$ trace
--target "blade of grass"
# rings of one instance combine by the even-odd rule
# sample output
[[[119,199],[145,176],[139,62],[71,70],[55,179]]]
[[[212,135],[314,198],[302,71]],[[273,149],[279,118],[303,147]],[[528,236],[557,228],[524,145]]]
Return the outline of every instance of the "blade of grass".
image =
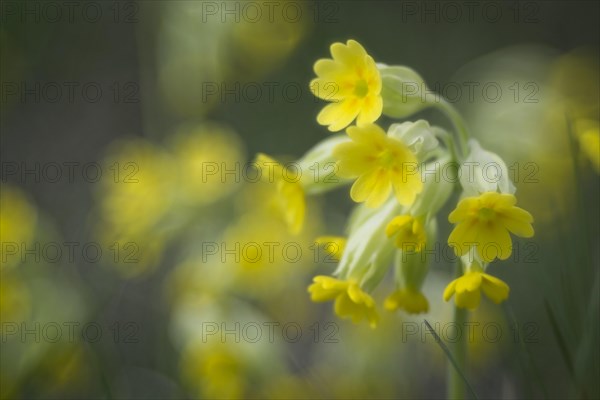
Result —
[[[572,359],[567,345],[565,341],[561,331],[559,327],[555,316],[547,300],[544,300],[544,304],[551,326],[554,335],[557,341],[561,354],[563,358],[568,371],[572,379],[575,380],[575,377]]]
[[[526,372],[527,378],[529,378],[528,382],[535,381],[540,388],[545,399],[549,399],[549,394],[540,374],[539,370],[534,362],[532,355],[524,340],[520,339],[518,341],[521,352],[517,351],[518,357],[524,365],[524,368]],[[512,308],[508,302],[505,302],[503,309],[507,317],[514,327],[520,327]],[[523,359],[523,355],[525,355],[525,360]]]
[[[470,384],[466,378],[465,374],[463,372],[459,367],[456,361],[450,351],[446,345],[435,331],[431,326],[427,320],[424,320],[425,324],[426,324],[427,328],[434,337],[436,341],[444,352],[448,358],[450,362],[456,370],[463,380],[473,399],[478,399],[477,395]]]

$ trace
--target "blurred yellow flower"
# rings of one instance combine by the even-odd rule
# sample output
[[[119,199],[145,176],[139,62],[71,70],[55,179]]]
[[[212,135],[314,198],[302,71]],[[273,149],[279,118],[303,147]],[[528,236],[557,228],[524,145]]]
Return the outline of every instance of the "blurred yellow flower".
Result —
[[[456,224],[448,239],[449,245],[453,247],[457,255],[461,256],[467,253],[471,246],[475,246],[479,257],[486,262],[490,262],[497,258],[504,260],[512,254],[512,242],[509,232],[521,237],[531,237],[535,234],[532,226],[533,218],[530,213],[516,206],[516,199],[514,195],[494,192],[486,192],[477,197],[468,197],[461,200],[454,211],[449,214],[449,222]]]
[[[268,18],[266,14],[254,20],[243,18],[239,22],[229,21],[231,45],[221,47],[221,53],[225,53],[221,65],[230,75],[239,79],[240,76],[251,80],[277,69],[293,52],[306,34],[307,26],[305,18],[299,18],[299,20],[291,20],[282,12],[273,12]],[[267,0],[262,0],[254,3],[260,9],[267,10],[274,5],[286,9],[290,5],[296,5],[292,0],[286,0],[276,3],[271,3]],[[224,25],[219,20],[220,25]]]
[[[335,312],[339,317],[351,319],[354,323],[358,323],[364,319],[368,321],[371,328],[377,327],[378,317],[373,298],[368,294],[361,290],[357,282],[352,280],[344,281],[327,276],[317,276],[312,279],[314,283],[309,286],[308,290],[311,295],[311,301],[318,302],[335,301],[334,308]]]
[[[3,246],[15,246],[18,254],[10,255],[5,253],[0,259],[0,270],[10,266],[15,266],[21,258],[18,249],[25,243],[31,241],[34,235],[37,216],[37,212],[35,208],[29,201],[24,192],[17,188],[12,186],[3,184],[0,191],[0,231],[2,235],[2,242]],[[3,247],[3,253],[6,249]]]
[[[315,243],[318,245],[324,246],[324,250],[336,261],[339,261],[341,258],[345,248],[347,240],[343,237],[333,236],[322,236],[315,239]]]
[[[424,247],[426,243],[426,232],[424,226],[420,220],[409,215],[402,215],[396,217],[390,221],[386,228],[386,234],[388,238],[395,236],[395,241],[396,245],[399,249],[420,252]]]
[[[319,59],[314,66],[314,70],[317,76],[310,84],[310,89],[315,96],[334,103],[326,106],[317,116],[318,123],[327,126],[330,131],[339,131],[350,125],[355,118],[359,125],[374,122],[381,116],[383,105],[381,94],[382,83],[380,73],[373,59],[358,42],[349,39],[346,44],[340,43],[333,43],[330,48],[333,59]]]
[[[338,176],[351,178],[358,177],[351,189],[350,194],[352,199],[357,202],[365,202],[368,207],[376,207],[382,204],[388,198],[392,188],[400,204],[408,206],[413,203],[417,195],[422,191],[423,185],[417,166],[417,158],[404,143],[387,135],[380,127],[374,124],[369,124],[361,127],[351,127],[346,131],[353,141],[337,145],[334,151],[334,155],[338,160]]]
[[[175,177],[172,158],[164,150],[145,140],[137,138],[115,142],[109,151],[109,156],[106,162],[107,169],[114,173],[111,179],[103,179],[99,193],[101,200],[102,220],[115,232],[132,235],[150,231],[167,211],[172,202],[172,183]]]
[[[245,369],[247,368],[243,359],[234,349],[224,344],[201,343],[203,345],[190,345],[184,354],[181,367],[184,378],[192,389],[196,391],[195,395],[209,399],[236,399],[243,398],[247,386]]]
[[[215,124],[205,124],[203,125],[182,127],[170,140],[170,147],[174,161],[178,170],[179,183],[175,188],[182,202],[192,205],[200,205],[213,203],[228,195],[238,186],[242,179],[242,166],[244,159],[243,145],[235,132],[223,126]]]
[[[427,299],[420,291],[410,288],[407,288],[396,291],[386,298],[384,305],[385,308],[390,311],[394,311],[400,308],[411,314],[427,313],[429,309],[429,305]]]
[[[306,203],[304,191],[299,181],[295,181],[293,177],[289,178],[283,166],[273,159],[265,154],[259,153],[255,161],[261,172],[261,177],[263,180],[276,185],[276,203],[289,229],[292,234],[298,234],[302,229],[304,223],[306,208]]]
[[[444,291],[443,297],[446,302],[455,294],[456,307],[465,308],[472,310],[477,308],[480,302],[481,294],[481,290],[491,300],[495,303],[498,304],[507,299],[509,294],[509,288],[507,284],[501,280],[488,274],[484,273],[480,266],[475,263],[467,273],[451,282]]]
[[[176,178],[174,161],[166,151],[148,141],[138,138],[118,141],[112,144],[105,162],[106,170],[111,172],[111,176],[102,179],[97,195],[99,199],[99,216],[95,234],[105,248],[110,249],[111,258],[114,262],[113,266],[126,277],[132,277],[152,271],[159,264],[166,238],[164,231],[159,228],[161,222],[174,203]]]

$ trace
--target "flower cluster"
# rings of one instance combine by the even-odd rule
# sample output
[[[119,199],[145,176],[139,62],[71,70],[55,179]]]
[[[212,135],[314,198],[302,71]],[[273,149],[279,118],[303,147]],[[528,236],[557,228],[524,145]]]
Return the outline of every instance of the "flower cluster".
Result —
[[[447,301],[454,295],[457,307],[475,309],[480,303],[481,291],[496,304],[508,298],[509,289],[505,282],[486,273],[487,266],[496,259],[506,260],[512,252],[511,234],[522,237],[533,237],[532,215],[516,205],[515,188],[508,178],[508,168],[499,156],[483,149],[476,140],[471,139],[460,116],[447,102],[428,103],[407,86],[425,88],[421,77],[408,67],[377,64],[358,42],[350,39],[346,44],[336,43],[331,46],[332,59],[322,59],[315,62],[314,70],[317,76],[309,86],[316,97],[332,102],[317,115],[317,122],[335,133],[344,129],[347,134],[328,137],[307,153],[297,164],[336,162],[336,180],[290,183],[276,182],[281,208],[292,232],[301,230],[305,195],[319,194],[346,184],[350,185],[349,196],[357,205],[349,219],[346,237],[323,237],[318,240],[339,263],[332,276],[316,276],[308,290],[314,302],[333,301],[336,315],[357,322],[365,320],[374,328],[378,320],[376,302],[371,295],[393,266],[396,289],[384,300],[384,308],[391,311],[401,309],[409,313],[428,312],[429,304],[423,292],[423,285],[429,270],[428,249],[437,239],[438,213],[457,188],[463,193],[447,220],[455,226],[447,241],[460,258],[463,274],[449,284],[442,297]],[[375,122],[383,115],[392,118],[405,118],[427,107],[434,107],[445,113],[455,128],[454,134],[423,120],[394,123],[386,130]],[[488,179],[487,162],[497,166],[497,179]],[[447,176],[448,165],[459,165],[451,177]],[[256,159],[258,164],[273,160],[263,154]]]

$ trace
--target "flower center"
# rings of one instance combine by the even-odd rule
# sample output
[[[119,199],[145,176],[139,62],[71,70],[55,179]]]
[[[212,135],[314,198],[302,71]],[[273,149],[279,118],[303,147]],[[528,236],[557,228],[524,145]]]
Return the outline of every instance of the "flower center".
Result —
[[[381,152],[377,157],[380,164],[381,165],[387,167],[391,167],[394,162],[396,158],[396,156],[392,150],[386,149]]]
[[[361,79],[356,82],[354,90],[354,94],[358,97],[362,97],[361,98],[365,97],[368,93],[369,88],[367,83],[365,79]]]
[[[479,219],[484,221],[488,221],[494,219],[496,214],[494,210],[490,208],[484,207],[483,207],[479,209],[478,214]]]

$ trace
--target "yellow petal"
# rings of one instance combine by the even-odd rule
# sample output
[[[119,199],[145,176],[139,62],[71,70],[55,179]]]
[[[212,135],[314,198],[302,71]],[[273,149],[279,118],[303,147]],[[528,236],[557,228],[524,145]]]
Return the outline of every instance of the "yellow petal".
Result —
[[[482,289],[486,296],[492,301],[497,304],[498,304],[507,299],[509,294],[510,288],[506,283],[499,279],[488,274],[483,274],[483,278]]]
[[[323,78],[336,77],[348,70],[345,67],[339,63],[338,63],[331,59],[320,59],[315,62],[314,67],[314,71],[317,76]]]
[[[448,241],[449,245],[454,248],[455,253],[459,256],[466,254],[470,247],[472,243],[476,243],[477,232],[476,227],[476,223],[472,221],[466,221],[458,224],[453,230],[449,236]]]
[[[473,197],[468,197],[461,200],[457,205],[455,209],[449,215],[448,219],[450,223],[457,223],[465,219],[469,216],[470,210],[478,203],[477,198]]]
[[[349,127],[347,130],[348,135],[353,141],[363,145],[368,146],[374,150],[378,150],[378,146],[379,146],[386,141],[387,136],[385,132],[379,125],[375,124],[365,124],[365,125]]]
[[[369,93],[376,95],[380,94],[382,88],[382,84],[381,75],[378,69],[374,60],[370,55],[365,58],[365,71],[366,73],[364,79],[367,81],[369,89]]]
[[[534,230],[530,222],[528,222],[522,219],[515,219],[512,215],[500,215],[500,220],[503,225],[512,233],[520,237],[529,238],[534,235]]]
[[[375,184],[372,189],[366,201],[366,206],[374,208],[379,206],[385,202],[389,197],[391,189],[391,183],[389,179],[387,171],[383,169],[376,170],[377,176],[375,179]]]
[[[409,215],[400,215],[402,216],[397,216],[390,221],[386,227],[385,232],[388,238],[394,235],[403,227],[408,223],[409,223],[414,219]]]
[[[479,291],[482,281],[482,274],[478,272],[469,272],[458,279],[456,287],[456,293],[459,294],[466,292]]]
[[[481,294],[480,290],[476,290],[471,292],[467,291],[460,293],[456,293],[456,303],[457,307],[464,308],[471,310],[473,310],[477,308],[480,302]]]
[[[383,107],[383,100],[381,96],[377,95],[369,96],[364,98],[360,113],[358,114],[357,123],[359,125],[363,125],[374,122],[381,116]]]
[[[351,198],[356,202],[364,202],[368,198],[377,182],[378,176],[377,170],[373,170],[362,175],[355,181],[351,188],[350,193]]]
[[[333,43],[330,48],[331,53],[334,60],[342,64],[347,65],[355,65],[360,66],[364,65],[364,60],[367,54],[364,48],[357,42],[353,40],[349,40],[345,46],[343,43]]]
[[[394,172],[392,181],[395,194],[400,204],[407,206],[413,205],[417,195],[423,190],[423,184],[418,172],[407,171],[405,172]],[[412,165],[412,163],[408,163],[405,165]]]
[[[444,300],[447,301],[454,295],[458,278],[450,282],[445,289],[443,295]]]
[[[496,258],[503,260],[507,259],[512,253],[512,241],[508,232],[505,228],[498,223],[480,223],[476,224],[477,236],[476,240],[478,240],[477,251],[482,260],[486,262],[491,262]]]
[[[360,104],[354,99],[347,99],[349,100],[344,100],[325,106],[317,116],[317,122],[322,125],[326,125],[330,131],[336,132],[341,130],[348,126],[356,117],[360,110]]]
[[[372,151],[366,146],[362,146],[354,142],[346,142],[338,145],[334,148],[333,155],[338,161],[338,169],[336,173],[341,177],[346,178],[350,178],[358,176],[367,171],[373,169],[374,165],[374,158],[372,155]]]
[[[341,318],[350,318],[356,323],[360,322],[361,317],[360,312],[360,307],[353,303],[347,293],[343,293],[338,296],[335,301],[334,306],[334,310],[337,315]]]

